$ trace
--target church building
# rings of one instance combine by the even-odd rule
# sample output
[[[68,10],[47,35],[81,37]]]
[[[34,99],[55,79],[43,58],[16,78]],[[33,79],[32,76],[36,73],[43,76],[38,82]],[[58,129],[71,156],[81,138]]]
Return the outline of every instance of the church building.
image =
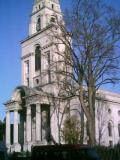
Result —
[[[29,25],[29,33],[28,37],[21,41],[21,49],[22,47],[21,59],[22,69],[21,67],[22,75],[22,84],[16,87],[12,94],[11,99],[5,103],[6,115],[6,145],[9,152],[14,152],[31,151],[31,147],[35,145],[42,145],[58,143],[60,142],[59,127],[62,116],[59,114],[61,106],[66,105],[66,111],[71,104],[73,108],[79,108],[80,112],[80,105],[78,100],[73,98],[71,102],[65,101],[61,101],[59,98],[59,82],[62,77],[56,72],[57,66],[51,69],[51,63],[57,61],[57,59],[62,58],[55,52],[58,52],[56,47],[51,39],[51,26],[56,22],[56,16],[58,20],[63,20],[62,12],[61,12],[59,0],[34,0],[32,12]],[[101,141],[102,145],[113,145],[118,143],[120,138],[120,95],[118,94],[111,93],[107,91],[100,91],[100,93],[106,95],[106,101],[101,105],[106,105],[107,100],[108,109],[106,109],[107,115],[108,115],[107,122],[104,122],[106,129],[101,135],[101,137],[103,133],[103,137]],[[101,117],[98,117],[96,121],[96,137],[99,142],[99,130]],[[64,46],[62,45],[57,46],[61,52],[64,52]],[[14,115],[14,121],[13,125],[11,125],[11,114]],[[87,143],[87,133],[83,140]],[[63,65],[62,64],[59,66],[62,70]],[[100,130],[104,130],[103,128]]]
[[[54,105],[52,101],[53,97],[57,97],[58,92],[57,83],[55,83],[56,79],[55,75],[52,75],[50,68],[50,63],[51,59],[56,59],[59,57],[55,53],[55,46],[53,46],[49,36],[50,29],[51,25],[55,20],[56,15],[60,20],[62,17],[62,15],[60,7],[59,0],[35,0],[33,6],[31,18],[29,25],[29,34],[27,38],[21,41],[22,55],[21,54],[22,72],[22,85],[17,87],[14,91],[12,95],[11,100],[5,103],[6,109],[6,143],[7,147],[10,152],[15,151],[17,152],[31,150],[31,145],[36,144],[46,144],[49,140],[50,132],[53,132],[53,138],[57,141],[58,138],[57,133],[58,133],[57,128],[57,121],[56,117],[52,115],[54,111]],[[9,124],[11,123],[10,116],[11,112],[14,112],[14,119],[13,132]]]

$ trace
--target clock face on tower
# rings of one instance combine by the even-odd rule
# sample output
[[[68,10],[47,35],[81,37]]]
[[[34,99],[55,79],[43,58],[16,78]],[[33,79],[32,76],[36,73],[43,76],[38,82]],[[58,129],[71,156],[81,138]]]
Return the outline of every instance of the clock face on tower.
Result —
[[[36,30],[39,31],[41,30],[41,21],[40,16],[37,20],[36,26]]]

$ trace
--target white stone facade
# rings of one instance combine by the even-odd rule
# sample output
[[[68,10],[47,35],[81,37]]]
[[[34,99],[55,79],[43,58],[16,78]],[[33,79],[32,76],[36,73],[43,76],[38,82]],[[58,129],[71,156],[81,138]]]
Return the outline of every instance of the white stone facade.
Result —
[[[60,139],[59,130],[58,124],[59,125],[65,117],[62,117],[63,109],[66,105],[66,108],[72,107],[74,110],[73,114],[80,114],[81,112],[80,104],[77,98],[73,98],[67,101],[60,100],[58,95],[59,91],[57,83],[57,79],[56,74],[53,74],[50,70],[49,61],[56,61],[60,58],[56,52],[56,48],[53,44],[50,38],[51,33],[50,28],[51,24],[55,22],[55,16],[57,16],[59,20],[62,20],[62,15],[60,7],[59,0],[35,0],[33,7],[29,29],[29,36],[21,42],[22,52],[21,58],[22,68],[22,85],[17,87],[13,92],[11,100],[5,103],[6,109],[6,144],[9,152],[31,151],[31,146],[36,145],[40,145],[52,143],[59,143]],[[105,91],[99,91],[99,95],[101,96],[101,99],[98,98],[96,102],[96,136],[97,142],[103,145],[114,145],[118,143],[120,139],[120,131],[119,127],[120,121],[120,95],[112,93]],[[12,128],[11,126],[11,112],[15,113],[14,114],[14,123]],[[41,55],[40,62],[36,61],[36,55],[38,51]],[[109,135],[108,130],[108,125],[109,121],[111,124],[111,135]],[[64,47],[62,44],[59,48],[61,52],[64,52]],[[87,135],[85,131],[84,141],[87,143]],[[76,113],[75,109],[76,109],[78,113]]]
[[[96,136],[97,142],[101,144],[102,145],[108,146],[111,145],[113,146],[119,143],[120,141],[120,94],[118,94],[106,91],[100,90],[99,93],[100,94],[102,98],[102,103],[101,100],[97,100],[96,104],[97,108],[96,109]],[[111,125],[111,131],[109,131],[108,126],[109,122]],[[109,133],[110,132],[112,133]]]

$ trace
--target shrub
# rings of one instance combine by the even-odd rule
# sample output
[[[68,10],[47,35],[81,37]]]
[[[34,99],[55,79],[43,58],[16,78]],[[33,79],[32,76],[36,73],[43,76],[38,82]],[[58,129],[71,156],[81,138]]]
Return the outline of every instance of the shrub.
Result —
[[[99,154],[100,155],[102,160],[120,160],[120,144],[117,145],[113,147],[115,148],[106,147],[102,146],[97,146],[96,149]]]

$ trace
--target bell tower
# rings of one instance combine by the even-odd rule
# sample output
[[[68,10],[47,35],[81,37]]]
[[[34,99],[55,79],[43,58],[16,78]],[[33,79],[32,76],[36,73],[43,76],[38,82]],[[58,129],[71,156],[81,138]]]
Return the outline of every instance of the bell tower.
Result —
[[[55,46],[52,45],[50,38],[47,33],[50,33],[50,28],[51,24],[55,23],[55,16],[59,20],[63,19],[62,18],[62,14],[61,12],[59,0],[35,0],[33,6],[32,12],[29,25],[29,33],[28,37],[24,39],[21,43],[22,51],[22,55],[21,59],[22,63],[22,85],[28,86],[33,88],[36,87],[41,87],[46,90],[46,86],[48,92],[52,92],[50,90],[54,91],[53,87],[54,88],[52,84],[55,79],[54,75],[51,73],[50,66],[51,60],[58,58],[55,54]]]
[[[60,3],[59,5],[59,0],[35,0],[34,3],[32,12],[31,21],[29,27],[29,35],[31,35],[45,28],[50,24],[50,20],[52,15],[57,14],[59,16],[58,14],[60,13],[61,15]]]

